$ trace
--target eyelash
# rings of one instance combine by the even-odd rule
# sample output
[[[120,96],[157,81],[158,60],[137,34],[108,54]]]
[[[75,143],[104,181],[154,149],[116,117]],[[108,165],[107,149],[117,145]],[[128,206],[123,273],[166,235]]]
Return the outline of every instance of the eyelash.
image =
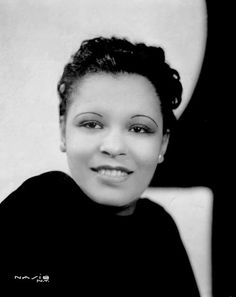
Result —
[[[149,127],[142,125],[134,125],[130,128],[133,129],[139,129],[143,131],[144,132],[135,132],[133,133],[140,134],[149,134],[153,133],[151,129]]]
[[[139,132],[133,130],[132,132],[136,134],[150,134],[154,133],[150,128],[145,125],[134,125],[128,130],[131,131],[133,129],[140,129],[139,131]],[[86,121],[79,124],[79,127],[83,127],[89,129],[102,129],[104,126],[100,123],[96,121]],[[96,128],[96,125],[100,127],[98,128]],[[141,129],[142,131],[141,133],[140,131]],[[91,126],[92,124],[92,128]]]
[[[104,126],[100,123],[96,121],[86,121],[81,123],[80,122],[79,127],[84,127],[90,129],[99,129],[101,128],[97,128],[89,126],[89,125],[93,124],[100,125],[98,126],[102,127]]]

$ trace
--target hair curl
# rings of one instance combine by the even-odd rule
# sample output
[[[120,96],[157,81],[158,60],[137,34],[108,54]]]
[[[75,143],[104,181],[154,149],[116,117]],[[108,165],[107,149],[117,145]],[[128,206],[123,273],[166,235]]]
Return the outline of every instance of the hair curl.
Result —
[[[148,46],[143,43],[132,43],[126,39],[122,39],[114,37],[110,38],[99,37],[83,41],[78,51],[72,56],[70,61],[65,67],[61,78],[57,86],[60,101],[59,106],[60,117],[66,114],[68,102],[75,83],[86,74],[100,72],[113,73],[111,74],[125,73],[138,74],[147,78],[153,85],[160,99],[163,116],[164,128],[165,132],[173,127],[176,120],[173,111],[180,105],[182,98],[182,86],[179,74],[175,69],[173,69],[166,63],[164,51],[161,47]]]

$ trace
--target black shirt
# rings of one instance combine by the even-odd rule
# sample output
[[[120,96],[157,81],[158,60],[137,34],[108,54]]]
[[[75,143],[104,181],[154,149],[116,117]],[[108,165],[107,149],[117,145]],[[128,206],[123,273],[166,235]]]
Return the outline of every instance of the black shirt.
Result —
[[[134,213],[128,216],[118,216],[116,207],[100,205],[88,198],[81,190],[71,177],[62,172],[52,171],[29,179],[3,201],[0,206],[1,246],[1,280],[14,286],[57,288],[66,287],[73,288],[78,292],[88,292],[77,296],[90,296],[101,295],[113,296],[117,294],[147,296],[199,296],[198,290],[189,260],[179,235],[178,229],[170,215],[160,206],[145,198],[138,200]]]

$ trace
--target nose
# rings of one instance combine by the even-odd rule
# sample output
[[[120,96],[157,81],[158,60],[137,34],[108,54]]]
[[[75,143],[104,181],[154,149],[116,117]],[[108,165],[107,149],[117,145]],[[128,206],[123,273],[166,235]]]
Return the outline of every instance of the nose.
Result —
[[[124,140],[124,136],[123,136],[121,131],[113,130],[111,131],[110,131],[102,138],[100,146],[100,152],[107,155],[114,157],[121,155],[125,155],[127,154],[127,150],[126,145]]]

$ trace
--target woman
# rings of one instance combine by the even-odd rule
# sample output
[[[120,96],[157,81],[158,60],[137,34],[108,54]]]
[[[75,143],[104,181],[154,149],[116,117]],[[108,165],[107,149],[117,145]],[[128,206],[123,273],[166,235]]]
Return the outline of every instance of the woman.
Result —
[[[67,154],[71,177],[61,172],[49,172],[29,179],[6,199],[1,203],[1,226],[5,226],[1,236],[4,240],[3,253],[7,263],[6,279],[22,284],[32,284],[36,273],[47,275],[45,285],[51,284],[75,286],[79,290],[86,289],[87,293],[106,294],[112,296],[116,293],[138,293],[145,296],[200,296],[187,255],[180,238],[176,225],[163,208],[147,199],[138,199],[150,183],[159,163],[163,162],[168,143],[170,133],[176,121],[173,111],[180,104],[182,89],[178,72],[170,68],[165,61],[164,51],[160,48],[138,44],[133,44],[124,39],[100,37],[85,41],[66,66],[58,84],[61,138],[61,150]],[[28,275],[27,279],[19,278],[24,274]]]

